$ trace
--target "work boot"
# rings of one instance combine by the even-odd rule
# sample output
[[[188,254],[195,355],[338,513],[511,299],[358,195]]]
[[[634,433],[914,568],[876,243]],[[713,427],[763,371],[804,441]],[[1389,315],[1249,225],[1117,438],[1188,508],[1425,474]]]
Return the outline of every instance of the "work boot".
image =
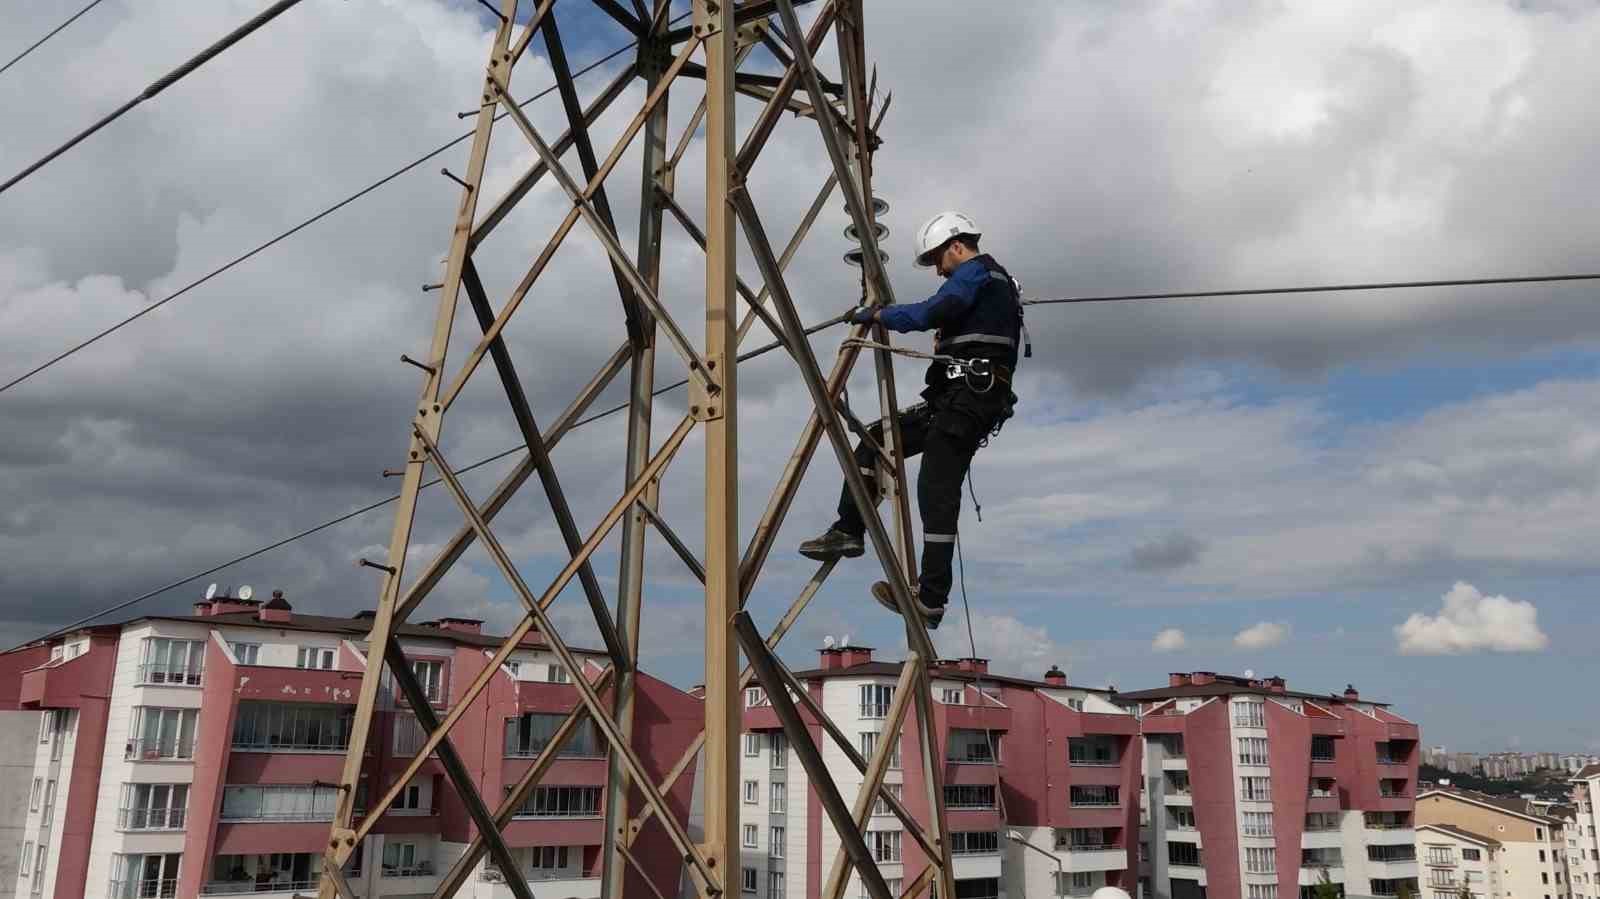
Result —
[[[842,557],[851,558],[860,557],[865,552],[862,537],[850,534],[836,527],[832,527],[820,536],[801,542],[798,552],[807,558],[821,562],[832,562]]]
[[[945,614],[945,605],[932,606],[924,604],[919,597],[919,590],[912,586],[911,591],[913,602],[924,620],[926,627],[931,630],[937,629]],[[893,596],[890,585],[883,581],[873,583],[870,593],[878,603],[896,614],[900,614],[900,609]]]

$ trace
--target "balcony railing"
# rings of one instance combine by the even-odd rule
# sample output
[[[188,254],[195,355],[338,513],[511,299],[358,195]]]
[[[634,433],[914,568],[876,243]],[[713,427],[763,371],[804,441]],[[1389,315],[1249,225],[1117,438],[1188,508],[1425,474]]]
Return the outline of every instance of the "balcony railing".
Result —
[[[125,758],[131,760],[147,760],[170,759],[188,760],[193,758],[193,746],[192,739],[187,746],[172,740],[158,739],[132,739],[127,742],[125,750]]]
[[[326,739],[313,736],[302,738],[271,735],[252,739],[235,739],[231,744],[233,749],[252,751],[293,751],[343,753],[348,749],[348,735]]]
[[[110,882],[111,896],[116,897],[130,896],[147,897],[161,897],[161,899],[169,899],[176,896],[178,878],[167,878],[163,879],[135,879],[130,881],[114,880]],[[42,883],[42,878],[35,883]]]
[[[432,862],[424,860],[407,866],[393,865],[383,865],[381,871],[381,876],[386,878],[401,877],[417,877],[432,876],[435,872]]]
[[[306,890],[315,890],[319,884],[318,880],[291,881],[283,880],[258,882],[254,880],[234,881],[210,881],[203,884],[200,890],[200,895],[244,895],[262,893],[271,893]]]
[[[1118,767],[1120,763],[1119,759],[1109,758],[1102,758],[1074,756],[1069,759],[1069,765],[1076,767]]]
[[[180,830],[185,826],[186,808],[131,808],[125,807],[118,810],[118,828],[122,830]]]
[[[190,670],[186,668],[157,663],[146,663],[137,667],[137,683],[141,685],[170,685],[201,686],[202,670]]]

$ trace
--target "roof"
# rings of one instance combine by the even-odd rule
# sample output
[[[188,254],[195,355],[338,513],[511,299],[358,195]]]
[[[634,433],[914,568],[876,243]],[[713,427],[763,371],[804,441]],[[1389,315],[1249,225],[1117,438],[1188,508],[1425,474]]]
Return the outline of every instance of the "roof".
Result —
[[[1531,803],[1519,796],[1497,796],[1451,786],[1438,786],[1424,791],[1417,796],[1419,800],[1431,794],[1447,795],[1483,806],[1487,806],[1503,812],[1557,827],[1564,827],[1565,823],[1561,819],[1535,811]]]
[[[1502,844],[1497,840],[1449,824],[1422,824],[1417,826],[1416,830],[1435,830],[1482,845],[1498,847]]]
[[[1055,683],[990,673],[979,673],[952,668],[940,667],[930,671],[930,676],[936,678],[1001,684],[1030,689],[1069,689],[1110,695],[1115,692],[1108,689]],[[845,677],[878,676],[899,676],[904,662],[871,661],[850,666],[825,669],[820,668],[808,669],[794,672],[795,678],[803,680],[812,680]]]
[[[242,611],[210,615],[168,616],[145,616],[139,620],[164,620],[215,626],[255,627],[270,629],[343,634],[352,637],[366,637],[371,630],[373,619],[369,617],[340,617],[315,615],[293,612],[290,621],[260,621],[255,611]],[[487,634],[474,634],[406,622],[395,625],[394,632],[403,637],[437,640],[462,645],[497,648],[505,642],[506,636]],[[568,646],[573,652],[605,655],[603,650]],[[544,641],[543,633],[533,632],[534,638]]]
[[[1342,694],[1330,693],[1319,694],[1287,690],[1278,692],[1265,685],[1257,686],[1243,680],[1226,679],[1220,675],[1216,681],[1202,685],[1191,684],[1120,693],[1118,699],[1133,701],[1158,700],[1162,699],[1214,697],[1244,694],[1300,699],[1324,702],[1333,701],[1341,703],[1350,702]],[[1356,701],[1376,706],[1385,706],[1389,703],[1362,698]]]
[[[1586,780],[1592,778],[1600,777],[1600,764],[1590,764],[1581,769],[1574,777],[1575,780]]]

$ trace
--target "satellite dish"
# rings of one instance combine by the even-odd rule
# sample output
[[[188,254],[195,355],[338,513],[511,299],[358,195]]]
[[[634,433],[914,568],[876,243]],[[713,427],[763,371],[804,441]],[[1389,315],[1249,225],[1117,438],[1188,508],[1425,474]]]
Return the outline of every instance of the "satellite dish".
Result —
[[[842,637],[841,646],[847,647],[852,645],[850,641],[850,635],[847,634]]]
[[[1244,672],[1244,676],[1247,678],[1255,678],[1255,672],[1251,669],[1246,669]]]
[[[253,596],[253,588],[248,585],[243,585],[238,590],[237,598],[243,600],[250,600]]]
[[[835,638],[831,635],[825,635],[823,639],[824,648],[831,649],[835,646]]]
[[[211,600],[215,598],[219,591],[219,584],[215,583],[211,583],[207,587],[204,593],[204,598],[207,600]]]

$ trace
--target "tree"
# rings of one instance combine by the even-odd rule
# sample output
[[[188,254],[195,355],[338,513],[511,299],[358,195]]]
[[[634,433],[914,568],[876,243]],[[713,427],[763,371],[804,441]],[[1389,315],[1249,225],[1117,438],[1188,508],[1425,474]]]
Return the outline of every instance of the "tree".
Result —
[[[1329,868],[1325,866],[1321,868],[1318,882],[1314,887],[1312,892],[1315,899],[1341,899],[1342,895],[1341,886],[1332,882]]]

